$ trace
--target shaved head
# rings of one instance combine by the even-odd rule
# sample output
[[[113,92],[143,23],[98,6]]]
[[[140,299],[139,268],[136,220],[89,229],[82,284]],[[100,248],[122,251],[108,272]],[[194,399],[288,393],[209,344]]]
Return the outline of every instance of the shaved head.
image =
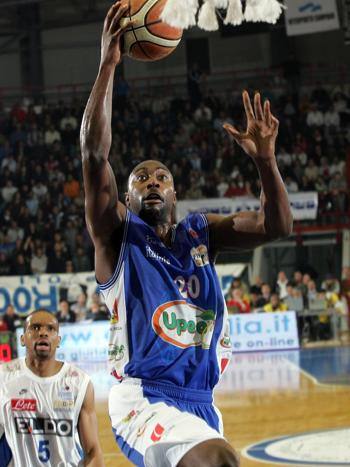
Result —
[[[145,160],[135,166],[131,173],[130,173],[128,181],[128,190],[133,176],[139,171],[145,170],[149,170],[151,168],[157,168],[162,169],[168,172],[171,177],[172,181],[173,179],[172,175],[171,173],[167,166],[161,162],[156,160]]]
[[[49,315],[49,317],[54,319],[57,324],[57,328],[59,328],[59,324],[57,319],[55,315],[47,310],[45,309],[36,309],[27,315],[27,316],[24,323],[24,332],[25,332],[33,316],[38,313],[41,313]]]
[[[150,225],[157,225],[172,224],[175,216],[176,193],[174,187],[173,177],[169,169],[162,162],[155,160],[146,160],[137,165],[130,174],[128,182],[128,191],[125,198],[126,204],[129,209]]]

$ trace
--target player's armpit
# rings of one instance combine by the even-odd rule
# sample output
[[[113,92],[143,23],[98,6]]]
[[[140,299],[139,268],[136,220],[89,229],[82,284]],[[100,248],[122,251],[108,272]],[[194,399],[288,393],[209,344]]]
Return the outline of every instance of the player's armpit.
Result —
[[[104,463],[103,456],[98,436],[98,430],[97,419],[95,410],[94,393],[91,381],[88,385],[86,393],[79,417],[78,424],[79,437],[84,451],[84,467],[104,467]]]
[[[211,256],[215,256],[219,252],[227,250],[248,250],[277,239],[266,233],[264,222],[265,221],[263,213],[259,212],[248,212],[242,212],[228,216],[224,216],[215,214],[207,214],[209,229],[209,243]]]

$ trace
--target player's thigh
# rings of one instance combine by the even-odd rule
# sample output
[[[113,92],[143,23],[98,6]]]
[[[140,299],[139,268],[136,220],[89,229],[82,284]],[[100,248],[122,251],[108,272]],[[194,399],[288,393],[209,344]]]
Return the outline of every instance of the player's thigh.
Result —
[[[238,467],[240,464],[238,455],[230,445],[222,438],[210,439],[198,444],[188,451],[180,461],[177,467],[191,467],[195,466],[208,467]]]

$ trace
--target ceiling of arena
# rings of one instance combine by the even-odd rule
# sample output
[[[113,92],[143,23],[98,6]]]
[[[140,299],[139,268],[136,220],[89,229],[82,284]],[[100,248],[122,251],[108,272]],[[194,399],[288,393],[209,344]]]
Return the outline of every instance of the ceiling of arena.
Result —
[[[40,5],[41,21],[41,29],[50,29],[54,28],[101,21],[104,17],[107,10],[112,3],[112,0],[0,0],[0,36],[5,36],[14,35],[20,32],[20,17],[24,15],[26,8],[30,8],[36,4]]]

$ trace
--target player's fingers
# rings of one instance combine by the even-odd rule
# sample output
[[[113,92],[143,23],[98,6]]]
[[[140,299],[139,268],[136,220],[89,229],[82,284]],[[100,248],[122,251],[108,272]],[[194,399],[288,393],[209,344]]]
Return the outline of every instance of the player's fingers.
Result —
[[[264,116],[265,122],[268,127],[271,127],[272,125],[272,117],[270,104],[269,100],[266,100],[264,103]]]
[[[264,118],[261,102],[261,96],[259,92],[256,92],[254,96],[254,105],[255,115],[258,120],[263,120]]]
[[[272,126],[275,131],[278,130],[279,126],[279,120],[271,114],[271,116]]]
[[[253,112],[253,107],[252,107],[249,95],[247,91],[243,91],[242,98],[243,96],[243,102],[247,118],[248,121],[255,119],[254,110]]]
[[[121,19],[128,10],[129,6],[125,4],[119,8],[118,9],[115,13],[115,14],[111,22],[109,30],[113,35],[117,30],[119,28],[119,24]]]
[[[238,131],[233,125],[226,123],[223,126],[223,127],[227,132],[229,134],[238,142],[243,140],[244,138],[245,140],[245,134]]]
[[[121,1],[117,1],[111,6],[106,16],[105,21],[105,29],[107,29],[108,30],[115,14],[115,13],[121,4]]]
[[[126,30],[131,29],[131,28],[134,23],[133,21],[127,20],[121,24],[119,28],[116,32],[111,35],[112,39],[115,39],[123,35],[123,34]]]

